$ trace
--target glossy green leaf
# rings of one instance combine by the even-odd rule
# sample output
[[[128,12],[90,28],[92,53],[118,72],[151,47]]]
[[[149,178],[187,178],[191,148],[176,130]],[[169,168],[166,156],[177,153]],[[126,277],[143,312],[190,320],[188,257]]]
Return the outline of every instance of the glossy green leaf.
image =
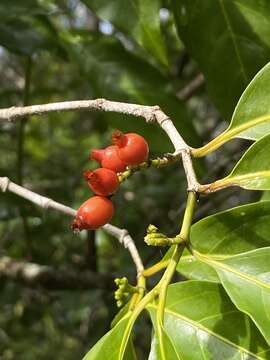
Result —
[[[204,263],[197,259],[187,251],[185,251],[179,262],[177,266],[177,271],[187,278],[190,279],[219,283],[220,281],[218,276],[216,272],[212,267],[205,263]]]
[[[116,314],[113,319],[111,323],[111,327],[113,327],[128,313],[130,305],[130,302],[129,302],[125,304]]]
[[[151,348],[148,360],[179,360],[183,359],[175,348],[173,343],[164,327],[162,327],[162,346],[159,342],[157,336],[153,336],[151,344]]]
[[[210,265],[216,270],[225,289],[236,306],[242,311],[248,314],[253,320],[270,345],[270,334],[269,330],[270,326],[270,272],[269,267],[270,247],[266,247],[230,257],[222,260],[216,259],[212,257],[196,253],[196,257]]]
[[[248,139],[257,140],[269,133],[270,133],[270,63],[268,63],[254,78],[244,92],[239,101],[234,111],[230,125],[226,132],[232,134],[230,135]]]
[[[242,95],[234,111],[230,125],[225,131],[200,149],[194,149],[194,156],[202,156],[214,150],[219,147],[224,143],[235,137],[246,138],[246,139],[257,140],[270,133],[270,84],[270,63],[268,63],[254,78],[250,83]]]
[[[265,353],[269,348],[252,323],[246,315],[238,311],[224,291],[219,285],[211,283],[196,281],[190,281],[174,284],[169,286],[165,311],[165,321],[164,325],[166,333],[177,355],[176,359],[190,359],[194,360],[209,359],[222,360],[235,359],[258,359],[269,358],[269,354]],[[155,337],[152,342],[152,347],[150,355],[151,360],[161,359],[156,348],[158,344]],[[152,304],[148,307],[154,326],[156,326],[155,316],[156,314],[156,305]]]
[[[130,317],[129,314],[119,321],[116,326],[111,329],[107,334],[103,336],[85,356],[82,360],[100,360],[101,358],[115,360],[136,360],[136,355],[134,350],[133,345],[130,339],[127,346],[125,350],[124,344],[125,340],[130,336],[129,331],[127,332],[128,325]]]
[[[209,92],[218,107],[226,117],[230,118],[239,97],[257,71],[269,61],[270,35],[270,4],[268,0],[207,0],[201,1],[179,0],[173,0],[172,5],[180,37],[184,42],[190,55],[194,57],[205,76]]]
[[[219,283],[220,281],[218,276],[215,270],[210,266],[202,262],[189,253],[191,252],[185,249],[177,266],[176,270],[188,279],[191,279],[212,282]],[[172,255],[173,246],[171,247],[164,256],[163,260],[168,260]]]
[[[194,224],[191,229],[190,240],[192,247],[201,253],[214,256],[221,259],[233,255],[268,246],[270,245],[270,201],[264,201],[245,205],[230,209],[205,218]],[[188,251],[185,251],[178,265],[177,270],[189,279],[194,279],[220,282],[215,270],[205,263],[203,263],[190,254]]]
[[[190,239],[192,247],[203,254],[219,256],[225,256],[238,254],[259,248],[270,246],[270,201],[265,201],[239,206],[207,217],[194,224],[191,229]]]
[[[160,21],[159,12],[161,5],[159,0],[116,0],[112,2],[105,0],[84,0],[84,3],[101,18],[110,22],[119,30],[132,37],[133,39],[150,53],[160,62],[164,65],[168,65],[167,57],[164,40],[163,40],[160,28]]]
[[[208,191],[215,191],[224,187],[233,186],[239,186],[246,189],[253,190],[270,190],[270,134],[259,140],[250,147],[236,165],[230,174],[226,178],[213,182],[212,184],[203,186],[206,192]]]

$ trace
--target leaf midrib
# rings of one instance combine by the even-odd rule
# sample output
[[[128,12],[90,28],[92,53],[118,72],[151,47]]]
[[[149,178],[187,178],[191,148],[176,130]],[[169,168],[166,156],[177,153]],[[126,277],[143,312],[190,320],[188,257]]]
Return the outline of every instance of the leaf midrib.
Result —
[[[224,188],[230,186],[238,186],[243,187],[246,185],[241,183],[244,181],[249,180],[251,180],[259,177],[263,178],[264,177],[269,177],[270,179],[270,170],[267,170],[263,171],[259,171],[246,174],[242,175],[234,175],[233,172],[226,177],[226,178],[218,180],[214,182],[210,185],[210,189],[212,190],[217,189],[220,187]],[[239,162],[239,166],[241,165]]]
[[[237,60],[238,60],[240,66],[241,72],[243,76],[244,84],[247,84],[248,82],[248,77],[245,70],[243,61],[242,60],[237,44],[235,40],[235,36],[233,32],[233,31],[228,14],[227,13],[223,0],[219,0],[220,7],[226,23],[230,36],[232,40],[233,45]]]
[[[245,280],[255,284],[261,288],[266,288],[264,289],[270,290],[270,284],[264,283],[259,280],[255,277],[239,271],[235,268],[231,267],[228,265],[224,263],[217,261],[211,259],[207,256],[197,252],[198,251],[194,251],[194,256],[203,262],[214,265],[212,267],[216,267],[224,271],[226,271],[232,273]],[[233,257],[234,256],[230,257],[233,258]]]

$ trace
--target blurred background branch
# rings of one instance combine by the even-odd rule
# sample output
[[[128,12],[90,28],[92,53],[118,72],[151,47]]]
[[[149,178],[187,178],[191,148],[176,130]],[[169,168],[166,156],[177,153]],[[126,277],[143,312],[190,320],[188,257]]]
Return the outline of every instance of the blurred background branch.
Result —
[[[113,291],[114,287],[113,280],[113,276],[109,274],[99,274],[86,270],[80,271],[69,268],[64,268],[64,269],[41,265],[35,263],[22,261],[17,261],[8,257],[2,257],[0,260],[0,279],[3,281],[15,281],[30,287],[38,288],[42,287],[49,290],[78,290],[103,289],[109,291]]]

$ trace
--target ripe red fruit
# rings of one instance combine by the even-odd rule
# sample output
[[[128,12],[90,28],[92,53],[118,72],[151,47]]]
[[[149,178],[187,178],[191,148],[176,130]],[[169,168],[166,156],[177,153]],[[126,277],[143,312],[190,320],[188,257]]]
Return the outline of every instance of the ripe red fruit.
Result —
[[[103,168],[106,168],[111,170],[117,173],[119,172],[123,172],[126,168],[127,164],[119,158],[118,151],[118,147],[116,146],[110,146],[104,149],[93,149],[90,154],[90,158],[99,162]]]
[[[88,170],[84,172],[84,176],[88,184],[92,191],[96,193],[97,195],[106,196],[113,194],[118,188],[119,186],[119,181],[117,176],[115,172],[111,170],[104,168],[99,168],[93,171],[89,170]]]
[[[114,212],[114,206],[111,200],[107,198],[100,196],[94,196],[83,203],[78,210],[75,218],[72,224],[72,229],[77,232],[84,229],[91,230],[96,229],[104,225],[110,221],[113,216]]]
[[[124,162],[129,165],[137,165],[143,162],[147,159],[149,151],[148,145],[145,139],[141,136],[135,133],[129,133],[125,134],[118,130],[116,130],[112,135],[112,140],[113,144],[117,146],[119,158]]]

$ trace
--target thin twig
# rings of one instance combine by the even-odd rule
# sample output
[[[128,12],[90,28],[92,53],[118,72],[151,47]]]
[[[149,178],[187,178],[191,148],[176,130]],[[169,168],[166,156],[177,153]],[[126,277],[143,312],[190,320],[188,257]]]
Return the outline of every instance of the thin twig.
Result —
[[[55,201],[49,198],[40,195],[23,187],[18,185],[11,181],[6,177],[0,177],[0,189],[2,192],[9,191],[32,202],[33,203],[44,209],[54,209],[67,215],[74,217],[76,216],[76,210]],[[126,229],[121,229],[117,227],[110,224],[107,224],[102,227],[106,232],[118,239],[119,242],[126,248],[127,248],[135,264],[138,277],[144,269],[143,264],[137,249],[133,240]]]
[[[205,81],[203,74],[200,73],[194,78],[186,85],[181,89],[176,94],[179,99],[183,100],[187,100],[199,89],[204,85]]]
[[[131,115],[137,117],[143,117],[148,122],[157,122],[166,133],[170,139],[174,147],[176,156],[178,154],[184,155],[182,159],[188,182],[188,190],[197,192],[199,186],[192,164],[190,152],[191,152],[191,148],[186,143],[175,127],[171,119],[161,110],[159,106],[149,106],[120,102],[116,102],[103,99],[97,99],[93,100],[88,100],[70,101],[22,107],[13,107],[0,110],[0,120],[13,120],[21,118],[27,115],[39,115],[57,111],[57,112],[64,111],[94,110],[108,112],[113,112]]]

